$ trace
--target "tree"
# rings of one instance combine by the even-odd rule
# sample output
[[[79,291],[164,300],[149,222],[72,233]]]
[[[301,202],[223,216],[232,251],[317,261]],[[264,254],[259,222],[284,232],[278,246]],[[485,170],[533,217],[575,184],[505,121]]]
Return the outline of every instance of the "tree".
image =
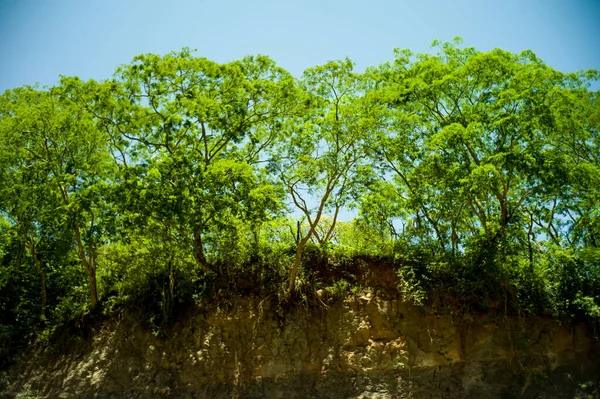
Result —
[[[71,233],[75,249],[88,277],[90,304],[94,309],[98,302],[96,275],[97,248],[101,239],[101,230],[99,226],[101,219],[101,187],[106,181],[106,177],[109,172],[105,137],[85,114],[60,98],[60,90],[42,91],[27,86],[5,93],[2,103],[2,139],[10,152],[8,165],[3,172],[9,175],[3,192],[5,211],[13,220],[36,265],[42,284],[43,308],[45,312],[45,292],[43,271],[36,252],[35,237],[45,225],[53,225]]]
[[[124,183],[120,201],[130,215],[138,215],[138,222],[149,217],[167,226],[168,235],[177,234],[188,244],[198,266],[208,273],[216,272],[207,253],[211,247],[209,232],[223,230],[232,226],[232,218],[257,221],[279,205],[276,193],[258,169],[263,151],[279,133],[278,127],[288,104],[287,92],[292,84],[291,77],[266,56],[250,57],[228,64],[217,64],[204,58],[194,57],[187,48],[178,53],[171,53],[163,57],[151,54],[137,56],[133,62],[120,68],[113,81],[97,84],[72,96],[73,101],[92,114],[109,134],[116,160],[121,166]]]
[[[534,234],[530,222],[544,226],[547,236],[556,238],[557,224],[567,213],[558,205],[567,203],[571,181],[568,170],[585,161],[578,153],[590,154],[594,152],[589,129],[582,123],[585,119],[573,109],[591,109],[584,102],[586,80],[573,74],[565,75],[545,65],[530,52],[514,54],[498,49],[485,53],[478,52],[471,48],[461,49],[457,42],[440,44],[439,54],[414,56],[408,51],[397,51],[394,65],[386,64],[372,73],[379,86],[372,98],[381,104],[382,112],[388,115],[388,129],[381,132],[375,145],[386,177],[394,176],[399,196],[411,211],[412,225],[416,227],[426,226],[437,243],[441,254],[462,252],[469,239],[482,236],[488,248],[497,248],[502,240],[531,246]]]
[[[290,119],[285,127],[287,137],[279,142],[274,148],[271,163],[272,172],[277,175],[289,194],[293,206],[300,211],[309,225],[307,233],[297,241],[295,259],[290,272],[289,293],[293,290],[304,247],[313,236],[323,245],[327,243],[333,233],[340,211],[348,202],[359,177],[358,171],[362,165],[363,154],[361,146],[365,138],[373,127],[369,112],[360,101],[361,78],[353,72],[353,63],[347,59],[343,61],[330,62],[322,66],[309,69],[304,73],[300,88],[303,92],[300,103],[301,107],[296,117]],[[326,211],[333,211],[333,217],[326,232],[318,228]]]

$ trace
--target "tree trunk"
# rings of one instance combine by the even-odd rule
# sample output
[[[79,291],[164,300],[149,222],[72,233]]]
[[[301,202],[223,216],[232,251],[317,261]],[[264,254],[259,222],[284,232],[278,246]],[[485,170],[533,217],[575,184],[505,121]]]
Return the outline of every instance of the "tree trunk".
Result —
[[[89,292],[91,309],[95,309],[98,303],[98,301],[96,275],[95,267],[91,270],[87,270],[89,288]]]
[[[290,296],[294,287],[295,281],[299,267],[301,263],[302,253],[305,246],[309,240],[312,234],[313,229],[311,228],[308,235],[300,241],[297,246],[295,260],[291,270],[288,293]]]
[[[87,274],[89,287],[90,305],[92,310],[95,309],[98,303],[97,289],[96,274],[96,267],[94,263],[89,261],[86,256],[81,238],[80,230],[78,225],[76,225],[75,228],[77,248],[77,252]],[[90,259],[94,260],[93,259],[93,255],[92,257],[90,253]]]
[[[40,278],[41,305],[41,320],[46,321],[47,304],[47,300],[46,283],[45,274],[42,268],[38,258],[37,253],[33,244],[29,240],[27,234],[25,230],[23,230],[23,234],[25,241],[25,243],[34,261],[35,266]]]
[[[174,256],[172,253],[170,258],[169,265],[169,292],[171,300],[173,299],[174,293],[175,276],[174,275]]]
[[[211,273],[212,269],[208,266],[204,252],[201,234],[199,233],[194,233],[193,238],[194,254],[194,258],[196,262],[205,273]]]
[[[174,300],[174,286],[175,282],[174,269],[174,254],[172,253],[169,259],[168,266],[168,273],[169,277],[168,286],[168,291],[165,293],[163,293],[165,300],[163,304],[163,322],[166,322],[170,319],[172,312]]]
[[[502,227],[506,227],[508,224],[508,215],[507,202],[506,198],[502,198],[501,203],[501,220],[500,222]]]
[[[528,241],[529,263],[530,271],[533,275],[534,269],[533,255],[532,238],[534,237],[533,228],[533,214],[529,211],[528,211],[530,218],[530,222],[528,232]]]

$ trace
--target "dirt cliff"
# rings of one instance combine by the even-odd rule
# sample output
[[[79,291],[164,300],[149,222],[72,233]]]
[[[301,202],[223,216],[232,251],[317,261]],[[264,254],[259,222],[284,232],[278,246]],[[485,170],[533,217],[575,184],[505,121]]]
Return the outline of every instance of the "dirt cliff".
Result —
[[[589,338],[589,329],[583,324],[564,326],[547,317],[524,318],[484,315],[436,315],[390,297],[366,292],[340,300],[320,298],[319,306],[296,306],[283,310],[272,298],[234,297],[191,310],[161,336],[142,326],[132,312],[125,312],[89,326],[87,338],[68,338],[59,352],[39,348],[13,370],[12,384],[5,396],[55,398],[147,398],[151,397],[200,398],[462,398],[496,397],[551,398],[594,397],[598,392],[600,369],[600,345]]]

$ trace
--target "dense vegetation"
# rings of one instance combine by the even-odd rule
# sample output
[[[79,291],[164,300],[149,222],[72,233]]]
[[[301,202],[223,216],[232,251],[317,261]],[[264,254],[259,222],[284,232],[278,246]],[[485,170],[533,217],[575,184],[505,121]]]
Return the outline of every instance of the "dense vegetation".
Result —
[[[136,56],[130,64],[119,67],[112,79],[100,82],[63,76],[57,86],[44,89],[26,86],[4,92],[0,100],[0,359],[42,331],[47,333],[80,317],[86,312],[109,312],[123,305],[145,307],[154,326],[168,321],[179,304],[191,304],[216,290],[292,296],[324,287],[310,275],[316,261],[332,268],[361,257],[393,263],[401,279],[398,289],[408,299],[421,303],[443,297],[446,303],[477,304],[483,310],[501,300],[503,312],[600,318],[600,96],[588,86],[600,75],[595,71],[565,74],[550,68],[529,51],[517,55],[498,49],[484,53],[455,43],[433,43],[439,50],[434,56],[397,49],[394,61],[357,73],[348,59],[310,68],[297,79],[263,55],[223,64],[194,56],[190,50],[159,56],[151,54]],[[352,282],[337,281],[335,289],[346,289]]]

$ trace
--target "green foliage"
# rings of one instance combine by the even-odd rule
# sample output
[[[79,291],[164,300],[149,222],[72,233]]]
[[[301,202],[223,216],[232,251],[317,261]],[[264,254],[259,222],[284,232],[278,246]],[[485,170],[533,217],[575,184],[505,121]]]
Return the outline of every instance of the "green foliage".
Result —
[[[47,89],[25,86],[0,95],[0,358],[5,364],[15,351],[42,332],[47,335],[88,315],[136,305],[157,332],[177,318],[179,311],[210,296],[245,294],[282,297],[296,293],[306,299],[322,288],[330,297],[341,297],[359,289],[357,274],[364,259],[393,260],[399,279],[399,290],[405,299],[453,311],[460,309],[587,319],[600,334],[600,96],[589,88],[599,72],[562,73],[547,66],[530,51],[516,54],[498,49],[482,52],[453,43],[434,42],[437,54],[418,54],[396,49],[394,60],[358,74],[348,58],[310,68],[297,80],[264,55],[221,64],[194,55],[188,48],[165,55],[143,54],[117,69],[113,78],[99,83],[64,76],[58,86]],[[356,209],[359,217],[349,221],[345,215]]]
[[[341,280],[335,281],[333,285],[326,287],[325,290],[330,298],[340,299],[344,299],[351,293],[358,293],[358,288],[351,283],[346,280],[342,279]]]

